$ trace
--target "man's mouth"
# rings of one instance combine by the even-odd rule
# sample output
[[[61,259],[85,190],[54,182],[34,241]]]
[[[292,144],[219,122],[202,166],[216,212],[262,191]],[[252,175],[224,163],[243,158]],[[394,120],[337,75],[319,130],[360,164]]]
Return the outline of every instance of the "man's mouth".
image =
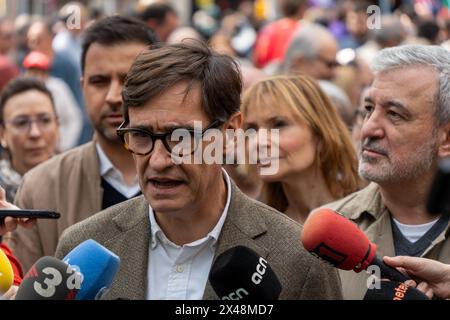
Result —
[[[367,147],[362,147],[362,154],[364,154],[370,156],[374,156],[381,155],[386,156],[387,154],[385,151],[379,148]]]
[[[150,184],[156,188],[163,189],[167,189],[177,187],[183,184],[185,182],[181,180],[170,179],[164,178],[151,178],[148,180]]]
[[[105,117],[106,120],[111,123],[122,123],[124,120],[123,115],[121,113],[117,113],[115,114],[110,114]]]

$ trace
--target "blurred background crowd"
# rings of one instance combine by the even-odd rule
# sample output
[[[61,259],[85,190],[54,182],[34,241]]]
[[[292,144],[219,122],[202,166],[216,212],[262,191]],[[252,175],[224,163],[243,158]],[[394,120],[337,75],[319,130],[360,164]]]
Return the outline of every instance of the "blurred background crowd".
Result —
[[[403,44],[438,44],[450,49],[450,1],[426,0],[381,0],[377,1],[335,0],[200,0],[162,1],[140,0],[130,1],[114,0],[73,2],[52,0],[0,0],[0,91],[11,80],[21,75],[37,77],[45,83],[53,98],[58,125],[47,132],[48,153],[33,160],[27,160],[27,153],[22,149],[27,139],[34,139],[27,130],[31,123],[15,124],[16,130],[21,124],[24,130],[8,131],[6,126],[2,132],[2,157],[7,160],[1,168],[6,185],[19,186],[22,175],[37,164],[60,152],[66,151],[91,140],[93,135],[93,129],[88,117],[79,80],[82,72],[81,59],[83,31],[102,17],[119,14],[140,19],[150,27],[162,43],[176,43],[188,37],[205,41],[216,50],[234,57],[241,65],[245,89],[254,83],[268,76],[297,73],[303,73],[317,80],[321,88],[330,99],[351,134],[356,151],[359,143],[359,131],[362,121],[360,103],[364,90],[371,83],[373,76],[369,66],[378,50]],[[252,179],[247,169],[238,167],[229,170],[244,192],[254,197],[259,197],[262,184]],[[5,114],[7,107],[2,105],[2,119],[15,116]],[[36,120],[39,126],[44,126],[43,120]],[[351,187],[345,194],[356,189]],[[8,197],[12,201],[14,192]]]
[[[213,48],[233,56],[241,63],[246,87],[264,76],[300,71],[320,80],[321,86],[331,98],[350,129],[359,121],[357,109],[362,91],[371,81],[369,66],[373,57],[380,49],[407,43],[440,44],[449,48],[450,28],[449,1],[427,0],[383,0],[377,1],[333,0],[252,0],[198,0],[164,1],[138,0],[133,1],[105,0],[73,2],[53,0],[0,0],[0,89],[11,79],[22,73],[42,77],[53,92],[59,92],[60,101],[55,103],[59,114],[61,135],[57,151],[64,151],[91,140],[92,132],[85,110],[79,79],[81,74],[80,57],[83,30],[102,17],[119,13],[140,18],[153,29],[161,41],[171,43],[187,38],[196,38],[208,41]]]

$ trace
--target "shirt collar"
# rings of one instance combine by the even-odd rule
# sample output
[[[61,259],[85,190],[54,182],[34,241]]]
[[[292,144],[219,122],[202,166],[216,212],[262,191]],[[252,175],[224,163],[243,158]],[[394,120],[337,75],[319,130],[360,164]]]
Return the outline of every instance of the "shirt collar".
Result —
[[[361,190],[355,193],[350,204],[338,211],[348,217],[352,220],[358,220],[362,214],[368,214],[375,219],[379,218],[387,208],[382,200],[380,188],[378,184],[371,182],[368,186]]]
[[[98,155],[99,159],[99,163],[100,167],[99,166],[100,171],[100,175],[103,176],[109,172],[110,170],[114,170],[115,169],[113,165],[98,143],[96,143],[96,148]]]
[[[226,183],[227,193],[227,197],[226,204],[219,220],[215,226],[204,238],[208,238],[213,239],[212,245],[216,243],[219,237],[226,218],[227,216],[231,200],[231,183],[230,178],[227,172],[222,168],[223,175]],[[152,238],[151,246],[152,250],[156,245],[156,239],[161,239],[159,238],[167,239],[164,233],[158,224],[155,217],[154,212],[149,204],[149,214],[151,230],[151,234]],[[197,242],[199,240],[195,240],[193,244]]]

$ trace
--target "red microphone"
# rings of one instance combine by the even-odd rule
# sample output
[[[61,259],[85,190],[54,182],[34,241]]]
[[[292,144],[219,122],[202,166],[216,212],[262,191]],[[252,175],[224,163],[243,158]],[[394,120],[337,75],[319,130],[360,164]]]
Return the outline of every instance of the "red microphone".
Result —
[[[301,238],[304,247],[312,254],[328,262],[337,268],[344,270],[352,270],[358,273],[366,269],[370,266],[375,266],[379,267],[381,276],[388,279],[403,282],[410,279],[399,271],[385,264],[381,259],[376,256],[376,245],[369,240],[365,233],[361,230],[352,222],[333,210],[324,208],[325,209],[318,209],[309,216],[304,225]]]

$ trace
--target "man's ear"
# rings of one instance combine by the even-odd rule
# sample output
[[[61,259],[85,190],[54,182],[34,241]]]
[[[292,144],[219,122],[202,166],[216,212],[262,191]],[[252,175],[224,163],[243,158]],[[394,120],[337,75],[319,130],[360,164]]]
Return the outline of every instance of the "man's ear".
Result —
[[[439,158],[446,158],[450,157],[450,122],[446,124],[441,128],[442,135],[441,133],[441,137],[440,142],[438,153]]]
[[[150,19],[146,21],[147,26],[151,29],[154,30],[158,25],[157,21],[155,20],[157,19]]]
[[[306,60],[302,55],[296,55],[292,60],[291,66],[290,70],[292,71],[296,71],[303,70]]]
[[[243,116],[241,112],[236,112],[238,113],[233,114],[229,120],[225,123],[224,128],[225,129],[231,129],[236,130],[240,128],[242,128],[243,122]]]
[[[243,116],[241,112],[236,112],[238,113],[233,114],[229,120],[224,124],[224,130],[232,130],[234,134],[232,136],[228,136],[225,131],[224,140],[225,138],[225,143],[223,143],[223,145],[224,151],[223,149],[224,154],[227,154],[227,150],[230,151],[232,147],[234,150],[234,147],[236,143],[236,130],[241,129],[243,125]]]
[[[8,147],[7,144],[6,140],[4,138],[4,128],[1,124],[0,126],[0,141],[1,145],[5,150]]]

